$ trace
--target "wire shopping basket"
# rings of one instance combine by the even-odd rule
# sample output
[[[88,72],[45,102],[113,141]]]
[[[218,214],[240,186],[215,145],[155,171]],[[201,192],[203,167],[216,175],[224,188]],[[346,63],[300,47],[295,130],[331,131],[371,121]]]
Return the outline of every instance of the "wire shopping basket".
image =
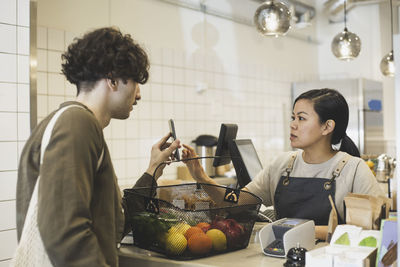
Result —
[[[261,203],[261,199],[250,192],[217,185],[197,183],[175,185],[124,189],[125,214],[131,225],[135,246],[160,253],[174,259],[185,260],[209,256],[245,248],[248,246],[251,234]]]

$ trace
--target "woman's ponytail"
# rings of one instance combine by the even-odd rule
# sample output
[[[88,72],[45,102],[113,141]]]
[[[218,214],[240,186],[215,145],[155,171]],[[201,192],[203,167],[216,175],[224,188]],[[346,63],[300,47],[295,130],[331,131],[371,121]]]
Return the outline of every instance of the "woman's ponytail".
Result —
[[[341,145],[339,150],[347,153],[351,155],[356,157],[360,157],[360,153],[357,147],[350,137],[345,134],[341,141]]]

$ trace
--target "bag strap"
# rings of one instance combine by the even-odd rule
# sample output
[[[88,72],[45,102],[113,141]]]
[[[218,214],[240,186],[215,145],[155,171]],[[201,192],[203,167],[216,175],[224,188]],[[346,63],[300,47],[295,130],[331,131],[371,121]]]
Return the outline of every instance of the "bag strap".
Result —
[[[51,135],[54,127],[58,119],[61,115],[63,112],[72,107],[78,107],[83,109],[85,108],[79,105],[68,105],[58,110],[55,114],[50,120],[46,128],[42,137],[41,147],[40,160],[40,165],[42,165],[45,151],[50,141]],[[96,170],[98,170],[99,169],[103,159],[104,153],[104,148],[102,148],[102,151],[98,161]]]

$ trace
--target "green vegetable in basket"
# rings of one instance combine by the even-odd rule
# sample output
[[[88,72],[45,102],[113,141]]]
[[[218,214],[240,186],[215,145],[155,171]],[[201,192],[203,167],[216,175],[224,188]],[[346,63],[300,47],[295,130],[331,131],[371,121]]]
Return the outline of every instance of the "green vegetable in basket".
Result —
[[[171,226],[171,225],[176,224],[178,220],[174,218],[169,215],[162,214],[162,215],[146,212],[141,212],[133,217],[133,236],[136,244],[143,246],[147,246],[152,245],[157,246],[164,242],[163,241],[165,234]]]
[[[335,242],[335,244],[344,245],[350,245],[350,243],[349,236],[347,232],[346,232],[340,236]]]
[[[377,246],[377,242],[376,238],[372,236],[369,236],[363,239],[359,242],[359,246],[375,247]]]

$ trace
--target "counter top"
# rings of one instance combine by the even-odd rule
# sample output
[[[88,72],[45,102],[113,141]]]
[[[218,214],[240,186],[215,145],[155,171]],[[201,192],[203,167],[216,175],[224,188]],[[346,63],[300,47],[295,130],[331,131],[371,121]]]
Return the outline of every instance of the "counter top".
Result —
[[[244,265],[249,266],[258,266],[281,267],[286,260],[282,258],[276,258],[267,256],[262,253],[259,241],[258,240],[258,231],[267,223],[256,223],[254,227],[253,232],[249,244],[247,248],[214,256],[192,260],[184,261],[170,260],[163,255],[158,253],[142,249],[135,246],[122,246],[120,249],[120,267],[129,266],[166,266],[170,267],[174,266],[191,267],[229,266],[231,267],[238,266],[242,267]]]
[[[148,266],[165,266],[174,267],[172,266],[193,267],[228,266],[232,267],[236,266],[241,267],[245,264],[247,266],[257,266],[282,267],[285,261],[285,259],[269,257],[262,253],[259,243],[250,243],[247,248],[236,251],[199,259],[184,261],[171,260],[160,254],[135,247],[136,246],[122,246],[120,249],[120,267],[135,266],[139,266],[143,267]]]

